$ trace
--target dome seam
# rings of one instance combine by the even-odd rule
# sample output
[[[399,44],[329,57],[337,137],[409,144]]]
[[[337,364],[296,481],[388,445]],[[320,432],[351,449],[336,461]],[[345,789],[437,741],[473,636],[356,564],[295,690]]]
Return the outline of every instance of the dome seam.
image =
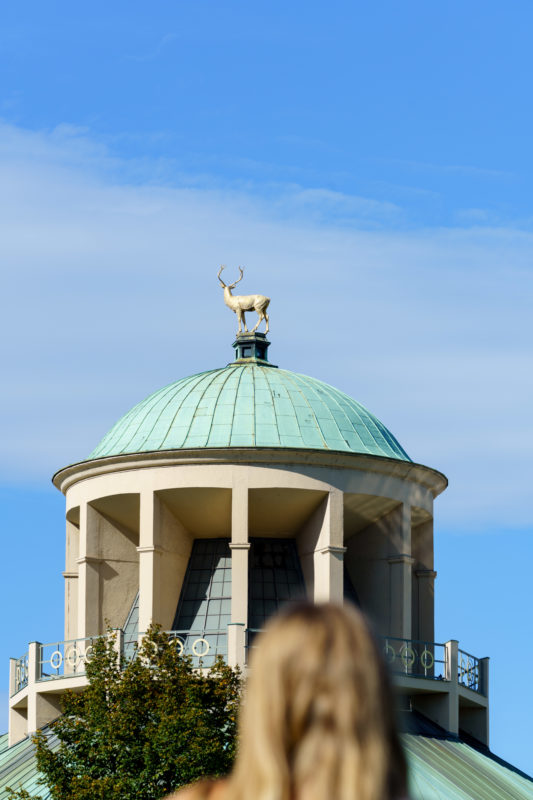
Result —
[[[242,366],[236,370],[239,375],[235,393],[235,397],[233,405],[232,418],[230,431],[229,444],[228,446],[232,447],[231,441],[233,434],[233,430],[235,418],[236,408],[236,403],[243,374],[246,367]]]
[[[396,453],[400,452],[404,456],[410,461],[411,460],[396,438],[391,434],[383,423],[361,404],[336,388],[325,384],[328,388],[329,392],[335,395],[339,395],[348,399],[352,403],[357,406],[357,415],[362,424],[376,442],[376,433],[372,430],[375,428],[380,438],[383,439],[384,445],[388,446]],[[362,417],[359,409],[363,410],[367,419]],[[333,396],[334,402],[340,402]],[[380,443],[380,447],[383,448],[383,444]],[[368,423],[370,422],[372,427]]]
[[[158,390],[137,404],[125,415],[121,419],[104,437],[95,450],[88,458],[94,457],[96,450],[100,449],[103,443],[107,441],[109,435],[108,447],[119,448],[119,452],[123,452],[130,442],[132,437],[120,448],[121,441],[125,438],[128,428],[130,417],[134,417],[140,411],[147,410],[142,420],[146,419],[151,407],[150,400],[166,389],[170,392],[172,384],[168,386]]]
[[[165,407],[171,402],[173,395],[171,390],[175,389],[176,381],[163,388],[153,393],[144,401],[133,408],[135,409],[141,409],[145,411],[141,424],[147,419],[154,406],[158,401],[170,395]],[[116,441],[116,447],[120,446],[121,441],[126,436],[128,425],[120,427]],[[131,452],[131,443],[135,437],[135,433],[127,439],[119,452]],[[188,381],[187,385],[193,380],[195,376],[191,376]],[[156,419],[152,428],[158,423]],[[143,443],[147,440],[145,436]],[[158,420],[160,415],[158,413]]]
[[[409,456],[386,426],[360,403],[335,387],[309,376],[281,369],[273,371],[260,364],[242,364],[234,363],[218,369],[208,370],[179,380],[153,393],[126,413],[105,436],[86,461],[109,456],[140,452],[210,447],[266,447],[313,449],[381,456],[411,462]]]
[[[333,392],[337,392],[334,387],[330,387],[329,384],[323,383],[324,390],[331,402],[333,402],[339,408],[358,437],[362,445],[369,454],[370,452],[368,447],[362,439],[352,421]],[[351,410],[355,412],[360,422],[374,440],[375,441],[371,431],[365,421],[359,413],[359,409],[351,408]],[[340,435],[344,442],[351,448],[344,436],[342,431],[339,426],[334,416],[334,420]],[[366,414],[370,413],[365,409]],[[341,394],[340,390],[338,393]]]
[[[216,378],[218,370],[212,370],[205,373],[202,373],[199,381],[194,385],[193,390],[197,389],[205,378],[211,375],[211,380],[209,380],[204,388],[200,389],[201,393],[200,397],[196,405],[196,410],[199,404],[205,395],[206,391]],[[184,398],[175,413],[165,436],[162,441],[163,446],[171,432],[174,421],[176,418],[183,405]],[[180,447],[182,447],[187,440],[191,430],[195,417],[195,412],[192,416]]]
[[[225,378],[219,391],[214,405],[209,432],[207,436],[206,442],[206,446],[209,446],[209,442],[210,440],[217,408],[219,404],[219,400],[226,385],[236,370],[235,368],[231,368]],[[231,431],[228,440],[228,444],[231,439]]]
[[[307,390],[313,393],[316,400],[324,405],[315,388],[307,377],[296,373],[298,379],[305,385]],[[309,402],[309,405],[316,421],[317,426],[324,441],[325,447],[329,450],[333,450],[328,443],[326,435],[323,429],[319,418]],[[336,421],[329,407],[325,405],[330,417],[340,434],[340,430]],[[346,440],[341,436],[342,441],[346,444]],[[313,378],[314,382],[319,382],[314,379]]]
[[[179,385],[179,391],[177,388],[177,384],[181,384],[181,381],[171,384],[169,388],[174,390],[161,409],[158,413],[149,431],[145,436],[141,445],[141,447],[147,442],[152,434],[165,410],[175,397],[177,391],[182,392],[182,390],[189,387],[190,383],[193,383],[192,389],[194,390],[196,387],[206,375],[214,371],[208,371],[192,376],[188,382],[183,387]],[[175,412],[171,421],[163,437],[162,444],[164,443],[172,427],[173,422],[183,403],[183,399]],[[194,384],[193,382],[196,377],[197,379]]]
[[[294,376],[284,369],[282,374],[286,375],[291,383],[296,389],[301,397],[302,397],[314,419],[317,428],[320,434],[324,447],[329,450],[330,449],[325,438],[317,417],[307,397],[298,384],[294,379]],[[305,436],[297,414],[295,414],[298,426],[304,447],[308,447],[305,444]]]

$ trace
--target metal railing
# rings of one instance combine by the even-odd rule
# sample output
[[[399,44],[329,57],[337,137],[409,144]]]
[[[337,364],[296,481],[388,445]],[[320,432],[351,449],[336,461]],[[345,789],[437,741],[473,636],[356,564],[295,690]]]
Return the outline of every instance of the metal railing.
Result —
[[[394,637],[380,637],[383,655],[390,669],[394,673],[406,674],[416,677],[423,677],[435,680],[446,680],[447,653],[445,645],[440,643],[413,640]],[[261,629],[246,629],[245,647],[248,653],[253,646],[253,641],[256,635],[261,633]]]
[[[84,675],[86,670],[86,663],[90,661],[93,655],[94,642],[101,637],[95,636],[81,639],[76,639],[45,644],[41,644],[39,649],[38,676],[37,680],[42,681],[66,677]]]
[[[174,645],[178,647],[180,655],[187,655],[192,657],[193,667],[209,667],[213,665],[217,656],[222,656],[226,661],[227,657],[227,630],[218,630],[188,631],[171,630],[173,631],[166,631]]]
[[[95,641],[102,636],[94,636],[85,638],[41,644],[38,649],[38,681],[85,675],[86,664],[91,660]],[[218,654],[227,659],[227,630],[179,631],[173,630],[167,632],[171,640],[179,649],[179,653],[191,656],[195,667],[209,667],[213,665]],[[122,637],[121,646],[121,659],[125,664],[134,657],[137,650],[138,636]],[[28,683],[27,656],[17,662],[17,666],[25,660],[24,667],[20,667],[20,675],[24,669],[25,683],[17,682],[17,692]],[[116,631],[119,635],[122,631]]]
[[[13,692],[14,695],[28,685],[29,670],[28,653],[27,651],[23,656],[16,660],[15,665],[15,670]]]
[[[458,683],[479,693],[482,693],[480,664],[479,659],[464,651],[459,649],[458,652],[458,673],[457,677]]]
[[[445,644],[432,642],[406,639],[393,637],[381,637],[384,658],[393,673],[400,673],[416,677],[422,677],[437,680],[445,680],[447,672],[447,656]]]
[[[451,674],[455,664],[455,655],[450,656],[448,648],[452,643],[447,644],[394,637],[380,637],[384,658],[392,673],[438,680],[456,680],[461,685],[481,694],[485,692],[484,681],[484,668],[481,660],[463,650],[457,649],[457,677]],[[36,645],[36,680],[43,681],[85,675],[86,665],[92,658],[94,644],[101,636],[83,638]],[[228,630],[175,630],[166,632],[181,654],[191,656],[194,668],[212,666],[217,656],[221,656],[227,661],[228,649]],[[29,668],[32,662],[30,652],[15,660],[11,691],[15,694],[25,688],[29,681]],[[120,649],[121,662],[125,664],[135,656],[139,636],[135,634],[125,636],[117,629],[117,645]],[[262,629],[246,629],[244,645],[247,659],[255,637]]]

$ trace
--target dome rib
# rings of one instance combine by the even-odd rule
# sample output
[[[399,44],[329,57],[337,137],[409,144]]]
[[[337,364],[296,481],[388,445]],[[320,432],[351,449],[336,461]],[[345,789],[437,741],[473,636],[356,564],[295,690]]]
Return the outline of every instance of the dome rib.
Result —
[[[225,388],[228,382],[235,371],[235,369],[228,369],[228,374],[224,376],[221,385],[220,390],[217,395],[215,400],[211,422],[206,442],[207,445],[216,432],[214,430],[215,424],[215,420],[218,416],[219,405],[221,408],[220,400],[224,393]],[[229,445],[229,439],[225,446]]]
[[[296,379],[305,376],[298,376],[288,373],[289,380],[295,385],[297,390],[304,401],[305,405],[309,410],[309,414],[313,416],[316,424],[318,422],[308,398],[306,396],[299,385]],[[316,425],[322,441],[322,447],[327,448],[327,442],[323,435],[322,430],[319,424]],[[305,441],[305,433],[302,429],[301,420],[296,413],[297,423],[304,441]]]
[[[210,386],[217,379],[217,371],[211,371],[202,374],[201,378],[194,386],[193,391],[199,393],[197,408],[202,402]],[[174,421],[183,407],[185,399],[190,395],[185,394],[170,424],[167,432],[162,441],[160,449],[173,449],[171,444],[167,445],[167,440],[171,435]],[[195,416],[193,412],[190,419],[187,430],[184,434],[183,442],[191,435],[191,430],[195,421]],[[174,445],[180,446],[176,441]]]
[[[231,364],[224,368],[206,371],[183,379],[158,390],[126,413],[106,435],[87,460],[132,453],[201,448],[295,448],[359,453],[410,461],[409,457],[389,430],[362,405],[334,387],[307,376],[254,363],[246,364]]]

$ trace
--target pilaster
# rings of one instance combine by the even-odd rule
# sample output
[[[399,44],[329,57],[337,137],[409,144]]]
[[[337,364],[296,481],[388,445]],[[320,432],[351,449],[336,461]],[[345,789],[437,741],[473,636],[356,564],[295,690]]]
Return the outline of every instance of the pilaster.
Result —
[[[346,549],[344,545],[343,514],[343,493],[339,490],[331,490],[320,505],[307,521],[297,538],[299,553],[308,593],[316,603],[329,601],[342,603],[344,594],[343,560]]]
[[[238,666],[244,669],[246,658],[246,631],[244,623],[229,623],[228,628],[228,665],[233,667]]]
[[[141,492],[140,498],[140,526],[139,545],[137,549],[139,556],[139,620],[138,627],[139,633],[144,633],[152,623],[161,623],[161,569],[163,549],[160,544],[160,512],[159,501],[152,489]]]
[[[434,584],[437,572],[430,569],[416,569],[415,574],[418,588],[416,606],[414,610],[417,612],[417,638],[424,641],[434,641]]]
[[[458,640],[452,640],[445,642],[446,662],[446,679],[449,683],[447,718],[442,725],[446,730],[455,735],[458,735],[459,729],[459,700],[458,677]]]
[[[388,560],[390,573],[390,598],[389,621],[389,632],[391,636],[408,639],[412,639],[412,568],[414,561],[412,556],[411,537],[411,508],[409,503],[405,502],[401,505],[398,535],[396,537],[398,552],[390,556]]]
[[[76,560],[78,567],[77,638],[84,638],[101,633],[100,626],[100,610],[101,606],[100,587],[100,565],[102,561],[99,552],[98,531],[97,527],[96,512],[89,504],[83,503],[80,508],[79,556]]]
[[[230,547],[232,555],[232,586],[231,619],[232,623],[243,623],[247,628],[248,620],[248,572],[250,547],[248,529],[248,486],[235,485],[232,492],[232,523]]]
[[[37,642],[30,642],[28,649],[28,699],[27,722],[27,732],[29,736],[39,728],[38,720],[36,683],[40,675],[40,663],[41,643]]]
[[[65,570],[63,574],[65,582],[65,641],[77,638],[78,620],[78,565],[77,560],[79,556],[79,528],[71,522],[67,520],[66,525],[66,539]]]

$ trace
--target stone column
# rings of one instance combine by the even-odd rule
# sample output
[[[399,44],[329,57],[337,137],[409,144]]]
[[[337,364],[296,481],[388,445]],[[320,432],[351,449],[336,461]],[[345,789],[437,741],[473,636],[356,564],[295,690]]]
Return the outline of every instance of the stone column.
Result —
[[[80,508],[79,556],[76,560],[78,568],[77,638],[83,638],[101,633],[100,624],[101,598],[100,593],[100,568],[101,560],[99,552],[97,513],[89,504],[83,503]]]
[[[418,639],[429,642],[434,641],[434,582],[437,575],[436,571],[429,569],[417,569],[415,573],[418,585]]]
[[[489,657],[485,657],[480,659],[479,663],[480,667],[480,683],[481,691],[487,699],[487,705],[483,712],[482,721],[482,731],[479,739],[489,747],[490,722],[489,707]]]
[[[308,593],[315,602],[329,601],[342,602],[344,593],[343,578],[343,560],[345,549],[343,542],[343,493],[339,490],[331,490],[320,505],[307,521],[297,537],[298,549]]]
[[[140,500],[140,525],[139,546],[137,550],[139,554],[139,624],[138,629],[140,634],[146,632],[151,623],[161,623],[161,566],[163,549],[160,544],[160,513],[159,500],[152,490],[141,491]]]
[[[479,675],[481,693],[488,699],[489,695],[489,671],[490,657],[484,657],[479,659],[480,673],[480,677]]]
[[[78,572],[79,542],[80,535],[78,527],[67,520],[66,525],[66,545],[65,568],[63,575],[65,582],[65,640],[71,640],[76,638],[78,634]]]
[[[39,726],[37,716],[37,700],[36,683],[40,676],[41,643],[37,642],[30,642],[28,649],[28,692],[27,725],[27,731],[29,735],[35,732]]]
[[[315,602],[328,601],[342,603],[344,598],[344,588],[343,561],[346,548],[343,543],[343,493],[337,490],[333,490],[328,493],[318,545],[315,555],[315,574],[314,597]]]
[[[459,701],[458,678],[458,640],[450,640],[445,643],[446,663],[446,678],[449,688],[448,697],[447,718],[443,721],[439,720],[439,724],[452,734],[458,735],[459,729]]]
[[[412,638],[412,567],[414,560],[411,555],[411,509],[409,503],[403,503],[401,509],[400,525],[397,537],[399,552],[388,559],[390,567],[390,622],[389,626],[390,636],[408,639]]]
[[[390,567],[390,636],[407,639],[412,639],[411,601],[412,597],[412,566],[415,560],[408,555],[402,554],[388,559]]]
[[[235,483],[232,492],[231,540],[230,545],[232,556],[232,585],[231,608],[231,624],[228,628],[228,662],[232,665],[245,665],[245,644],[246,630],[248,626],[248,571],[250,546],[248,532],[248,486],[240,483]]]

